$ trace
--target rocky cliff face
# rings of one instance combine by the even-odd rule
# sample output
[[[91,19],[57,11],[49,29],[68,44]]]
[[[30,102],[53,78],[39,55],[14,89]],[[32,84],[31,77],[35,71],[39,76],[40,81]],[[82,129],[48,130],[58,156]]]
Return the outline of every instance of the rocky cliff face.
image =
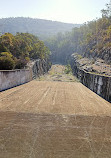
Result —
[[[32,69],[33,79],[34,79],[40,76],[41,75],[45,74],[46,73],[47,73],[51,66],[50,62],[48,60],[44,60],[43,58],[43,60],[39,59],[35,61],[34,61],[31,67]]]
[[[107,49],[104,48],[100,51],[102,52],[98,55],[102,58],[101,59],[105,60],[108,64],[111,64],[111,48],[107,48]]]
[[[73,73],[75,74],[80,81],[82,83],[87,87],[102,97],[108,101],[111,102],[111,77],[105,76],[100,75],[89,72],[87,72],[83,69],[80,67],[79,66],[77,59],[75,56],[72,56],[71,59],[71,65]]]
[[[92,58],[96,59],[99,58],[104,60],[107,64],[111,64],[111,48],[104,48],[104,47],[100,50],[96,50],[96,49],[90,53],[89,51],[83,50],[86,51],[83,56],[88,58]],[[81,52],[81,54],[82,54],[82,53]]]

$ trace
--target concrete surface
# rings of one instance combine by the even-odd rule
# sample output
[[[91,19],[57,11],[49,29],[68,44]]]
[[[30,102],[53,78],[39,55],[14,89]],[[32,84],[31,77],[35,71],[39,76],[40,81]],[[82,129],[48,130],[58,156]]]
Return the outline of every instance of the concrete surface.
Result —
[[[111,104],[106,101],[91,91],[79,82],[69,82],[37,81],[35,80],[23,85],[0,93],[0,158],[111,158]]]

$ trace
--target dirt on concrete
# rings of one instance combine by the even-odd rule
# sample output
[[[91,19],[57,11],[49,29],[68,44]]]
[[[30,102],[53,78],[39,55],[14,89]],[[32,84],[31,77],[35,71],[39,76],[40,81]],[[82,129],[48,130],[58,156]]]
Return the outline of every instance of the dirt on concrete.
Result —
[[[0,158],[111,158],[111,104],[106,101],[91,91],[75,79],[73,79],[73,82],[67,82],[73,77],[70,73],[70,77],[64,73],[64,66],[55,65],[49,72],[45,77],[39,78],[40,81],[35,80],[28,83],[11,89],[0,93]],[[62,82],[55,81],[56,76],[59,73],[62,77],[59,78]]]

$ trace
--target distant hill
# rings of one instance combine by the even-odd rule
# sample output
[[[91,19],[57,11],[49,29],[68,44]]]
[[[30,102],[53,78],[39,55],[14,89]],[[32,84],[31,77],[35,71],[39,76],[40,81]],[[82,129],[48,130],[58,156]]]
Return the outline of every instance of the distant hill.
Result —
[[[11,33],[15,35],[17,33],[15,32],[30,33],[36,35],[40,38],[46,38],[53,35],[57,34],[59,32],[71,31],[73,27],[78,27],[81,25],[79,24],[72,24],[59,22],[48,20],[39,19],[27,18],[21,17],[17,17],[15,18],[4,18],[0,19],[0,31],[3,35],[6,31],[7,32]]]

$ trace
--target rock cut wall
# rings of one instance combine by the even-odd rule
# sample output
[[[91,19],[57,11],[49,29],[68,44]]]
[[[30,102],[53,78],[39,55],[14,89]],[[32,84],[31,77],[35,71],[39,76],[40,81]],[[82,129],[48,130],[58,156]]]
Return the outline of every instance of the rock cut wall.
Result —
[[[34,61],[34,62],[31,68],[32,69],[33,79],[34,79],[46,73],[47,73],[51,66],[50,62],[47,60],[42,59],[44,60],[37,59],[39,60]]]
[[[100,75],[91,73],[90,72],[86,72],[86,71],[79,68],[76,62],[76,60],[72,55],[71,60],[71,67],[74,74],[80,81],[83,84],[91,90],[105,99],[110,102],[111,102],[111,77],[105,76]]]

